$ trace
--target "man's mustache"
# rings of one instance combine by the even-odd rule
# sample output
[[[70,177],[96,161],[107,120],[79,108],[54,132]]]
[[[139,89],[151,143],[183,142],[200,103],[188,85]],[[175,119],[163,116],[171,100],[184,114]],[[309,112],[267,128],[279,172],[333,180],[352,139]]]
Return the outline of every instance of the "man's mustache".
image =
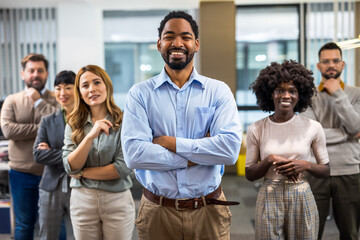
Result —
[[[168,50],[169,55],[172,51],[174,51],[182,52],[186,54],[189,52],[187,50],[180,48],[176,48],[174,47]]]
[[[34,78],[33,78],[30,80],[31,82],[36,81],[40,81],[41,83],[41,78],[37,77],[36,77]]]

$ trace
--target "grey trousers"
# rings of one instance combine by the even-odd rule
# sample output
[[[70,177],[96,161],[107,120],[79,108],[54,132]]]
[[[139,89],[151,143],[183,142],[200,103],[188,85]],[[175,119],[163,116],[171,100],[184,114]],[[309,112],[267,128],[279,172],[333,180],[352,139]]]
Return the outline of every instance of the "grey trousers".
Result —
[[[62,226],[62,222],[65,216],[65,215],[69,216],[70,208],[70,201],[71,189],[67,184],[67,192],[63,192],[63,185],[61,181],[55,191],[51,192],[46,191],[42,189],[39,190],[39,222],[40,230],[39,234],[42,240],[55,240],[59,239],[60,231]],[[67,178],[66,174],[64,177]]]

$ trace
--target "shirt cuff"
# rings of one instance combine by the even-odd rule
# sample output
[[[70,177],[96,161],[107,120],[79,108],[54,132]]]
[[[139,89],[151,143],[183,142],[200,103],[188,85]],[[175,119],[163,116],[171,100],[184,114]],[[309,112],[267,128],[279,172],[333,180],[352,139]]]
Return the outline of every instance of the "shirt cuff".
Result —
[[[189,159],[192,155],[192,151],[194,142],[194,139],[181,138],[177,137],[176,140],[176,153],[184,157],[185,158]]]
[[[40,98],[39,99],[35,101],[34,106],[34,108],[38,106],[43,100],[44,99]]]
[[[80,172],[82,169],[79,169],[75,171],[71,171],[71,168],[67,159],[68,158],[64,159],[63,158],[64,168],[68,175],[74,175]]]

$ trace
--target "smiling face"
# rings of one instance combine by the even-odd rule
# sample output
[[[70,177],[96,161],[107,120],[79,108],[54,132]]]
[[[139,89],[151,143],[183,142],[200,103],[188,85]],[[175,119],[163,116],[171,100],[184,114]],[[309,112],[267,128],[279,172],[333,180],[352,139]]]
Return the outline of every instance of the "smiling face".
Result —
[[[272,95],[272,96],[274,103],[275,109],[275,113],[278,112],[285,112],[294,113],[294,109],[298,101],[299,95],[298,96],[298,91],[295,85],[290,81],[291,82],[282,82],[274,91]]]
[[[322,51],[321,52],[319,62],[317,65],[318,70],[320,71],[323,78],[323,81],[330,79],[335,79],[339,78],[345,65],[344,61],[342,61],[342,58],[339,50],[337,49],[327,49]]]
[[[57,101],[58,102],[64,107],[68,107],[74,104],[74,84],[68,84],[62,83],[55,86],[55,97]]]
[[[80,80],[79,90],[80,90],[81,97],[88,106],[93,107],[98,106],[103,104],[107,104],[105,103],[107,96],[106,86],[104,82],[100,77],[93,73],[89,71],[87,71],[81,75]]]
[[[36,89],[37,91],[41,91],[44,87],[46,83],[48,75],[48,72],[43,61],[28,61],[25,66],[25,67],[21,73],[22,78],[28,88],[32,87]]]
[[[192,65],[194,55],[199,49],[199,43],[198,39],[195,39],[195,35],[192,29],[190,24],[187,20],[180,18],[173,18],[166,23],[162,32],[161,37],[158,41],[157,45],[158,49],[162,56],[166,64],[170,69],[177,70],[182,70],[191,63]]]

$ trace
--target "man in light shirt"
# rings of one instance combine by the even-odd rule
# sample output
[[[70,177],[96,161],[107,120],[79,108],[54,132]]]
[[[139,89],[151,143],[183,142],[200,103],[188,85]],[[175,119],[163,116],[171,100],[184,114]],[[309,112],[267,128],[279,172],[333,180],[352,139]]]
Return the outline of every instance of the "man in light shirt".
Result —
[[[330,201],[332,198],[332,207],[335,221],[340,233],[340,239],[358,240],[358,231],[360,223],[360,145],[359,140],[360,124],[360,88],[346,85],[341,78],[341,73],[345,66],[345,62],[342,59],[342,52],[337,44],[330,42],[321,47],[319,51],[319,62],[317,66],[322,75],[322,79],[317,92],[312,101],[312,106],[305,111],[303,115],[312,119],[319,121],[324,129],[329,157],[330,173],[330,178],[322,179],[309,176],[309,182],[317,203],[320,222],[318,239],[321,239],[324,228],[329,211]]]
[[[144,82],[138,83],[131,88],[128,94],[124,114],[122,132],[122,144],[125,160],[129,167],[135,169],[136,177],[143,186],[144,190],[140,208],[136,221],[139,239],[230,239],[230,230],[231,214],[228,206],[239,203],[227,201],[221,189],[220,185],[225,165],[231,165],[235,163],[238,157],[241,143],[242,131],[236,104],[232,93],[227,85],[223,82],[199,75],[193,65],[194,56],[199,50],[198,28],[197,24],[189,14],[181,11],[168,13],[160,24],[157,46],[165,62],[165,66],[160,74]]]
[[[9,165],[11,169],[9,172],[10,186],[14,206],[15,222],[15,239],[33,239],[34,233],[34,229],[37,217],[38,208],[39,190],[38,186],[43,172],[43,165],[35,163],[32,151],[39,124],[42,116],[53,113],[58,105],[53,92],[46,90],[45,87],[48,75],[48,62],[42,54],[30,54],[23,58],[21,63],[23,68],[21,75],[26,87],[26,90],[7,96],[1,110],[1,129],[5,137],[9,139]]]

